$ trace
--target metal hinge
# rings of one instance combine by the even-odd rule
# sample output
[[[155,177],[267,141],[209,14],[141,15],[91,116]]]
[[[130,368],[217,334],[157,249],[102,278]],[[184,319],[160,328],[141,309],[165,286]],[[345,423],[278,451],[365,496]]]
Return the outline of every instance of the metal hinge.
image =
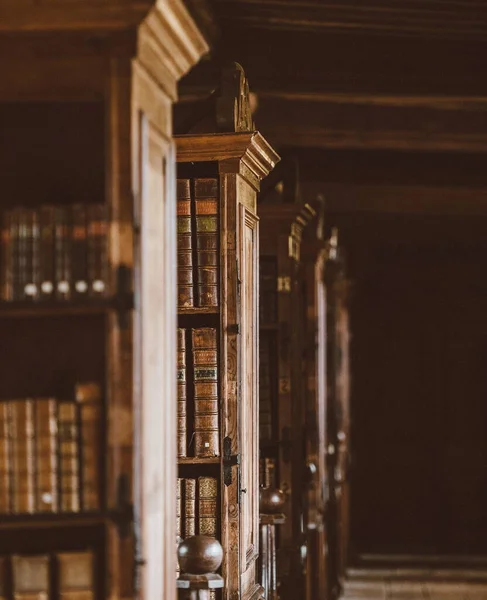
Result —
[[[233,478],[232,467],[236,466],[239,470],[240,462],[240,454],[232,454],[232,441],[230,437],[226,436],[223,441],[223,477],[224,483],[227,487],[233,483]]]

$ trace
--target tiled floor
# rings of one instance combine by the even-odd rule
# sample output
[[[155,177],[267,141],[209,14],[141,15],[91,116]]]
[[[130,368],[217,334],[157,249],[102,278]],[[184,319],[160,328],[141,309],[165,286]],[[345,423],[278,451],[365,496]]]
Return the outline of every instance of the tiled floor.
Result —
[[[415,572],[409,580],[396,576],[388,578],[385,574],[375,577],[370,574],[362,578],[355,576],[346,582],[342,600],[483,600],[487,600],[487,580],[481,581],[455,581],[449,573],[448,580],[442,580],[441,572],[433,572],[422,577]]]

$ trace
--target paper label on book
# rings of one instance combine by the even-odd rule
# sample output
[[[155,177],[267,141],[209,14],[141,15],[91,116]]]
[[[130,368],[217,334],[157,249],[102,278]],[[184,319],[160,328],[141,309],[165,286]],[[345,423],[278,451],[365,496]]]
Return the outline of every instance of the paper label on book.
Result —
[[[104,291],[105,289],[105,283],[101,280],[95,280],[94,282],[93,280],[92,286],[94,291],[100,293]]]
[[[77,292],[82,293],[86,292],[88,289],[88,285],[86,281],[80,280],[75,283],[75,288]]]
[[[36,284],[30,283],[31,284],[27,284],[24,288],[25,294],[28,296],[35,296],[37,293],[37,288]]]
[[[52,282],[50,281],[45,281],[41,283],[41,291],[46,294],[51,294],[53,291],[54,287]]]
[[[58,284],[58,291],[62,293],[68,293],[70,288],[69,282],[67,281],[60,281]]]

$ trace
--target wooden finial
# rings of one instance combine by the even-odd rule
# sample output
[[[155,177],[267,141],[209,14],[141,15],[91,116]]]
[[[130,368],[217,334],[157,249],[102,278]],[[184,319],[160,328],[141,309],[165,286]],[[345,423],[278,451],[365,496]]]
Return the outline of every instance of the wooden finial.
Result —
[[[286,499],[284,492],[279,489],[271,487],[260,489],[260,514],[275,515],[281,513]]]
[[[189,537],[180,543],[178,547],[178,559],[180,568],[183,572],[177,580],[177,589],[186,590],[186,598],[193,600],[207,600],[209,597],[209,591],[223,587],[223,578],[214,572],[220,567],[223,557],[223,550],[219,542],[214,538],[207,536],[198,535]]]

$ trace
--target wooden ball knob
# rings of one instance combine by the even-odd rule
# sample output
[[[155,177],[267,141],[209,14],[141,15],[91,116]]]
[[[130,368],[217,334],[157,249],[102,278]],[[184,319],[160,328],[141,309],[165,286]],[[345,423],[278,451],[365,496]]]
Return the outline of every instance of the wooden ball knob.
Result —
[[[286,499],[283,491],[279,489],[270,487],[268,488],[262,488],[260,491],[260,512],[263,514],[274,514],[281,513]]]
[[[181,570],[190,574],[201,575],[215,572],[220,567],[223,557],[223,550],[221,544],[215,539],[208,536],[199,535],[189,537],[182,541],[178,547],[178,559]]]

